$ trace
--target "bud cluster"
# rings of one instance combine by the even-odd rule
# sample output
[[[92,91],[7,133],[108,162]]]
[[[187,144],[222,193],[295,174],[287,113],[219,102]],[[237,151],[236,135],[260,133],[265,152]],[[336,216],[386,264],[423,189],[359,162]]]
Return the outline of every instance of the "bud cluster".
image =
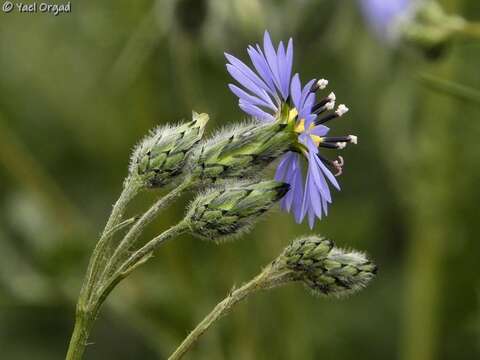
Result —
[[[288,246],[273,265],[275,272],[288,271],[283,275],[290,281],[301,281],[305,286],[316,294],[329,295],[340,297],[354,293],[367,285],[370,280],[376,275],[377,267],[362,254],[354,251],[345,251],[335,247],[332,241],[323,238],[312,236],[298,239]]]
[[[252,224],[258,219],[258,217],[268,210],[280,199],[284,196],[289,189],[289,185],[284,183],[273,181],[263,181],[254,183],[235,183],[229,184],[220,188],[214,188],[198,196],[191,205],[185,219],[193,235],[205,240],[209,240],[218,242],[239,234],[241,232],[249,229]]]

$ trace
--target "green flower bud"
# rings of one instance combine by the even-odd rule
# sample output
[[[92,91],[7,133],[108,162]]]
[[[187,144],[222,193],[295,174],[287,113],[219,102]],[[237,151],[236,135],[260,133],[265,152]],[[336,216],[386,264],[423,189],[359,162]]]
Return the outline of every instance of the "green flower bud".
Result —
[[[182,172],[188,157],[189,153],[201,139],[203,135],[205,126],[209,120],[209,116],[206,113],[200,114],[193,112],[193,118],[190,122],[172,126],[165,126],[159,127],[151,132],[136,148],[133,153],[130,166],[130,174],[137,176],[142,180],[146,187],[153,188],[161,187],[171,181]]]
[[[416,5],[418,6],[410,20],[401,22],[399,27],[400,33],[404,42],[422,50],[430,57],[436,57],[441,54],[443,50],[459,32],[467,26],[467,21],[456,15],[447,14],[441,6],[436,1],[426,1]]]
[[[190,164],[192,177],[197,181],[214,182],[218,179],[239,178],[245,178],[257,174],[291,147],[298,140],[291,125],[278,122],[264,124],[260,123],[252,123],[240,125],[220,132],[217,136],[198,147],[191,158]]]
[[[237,235],[241,232],[249,229],[256,220],[286,194],[289,189],[289,185],[284,183],[273,181],[263,181],[255,183],[238,183],[227,185],[221,188],[216,188],[198,196],[192,203],[186,216],[186,221],[193,235],[205,240],[210,240],[218,242],[232,236]]]
[[[371,279],[376,275],[377,267],[366,258],[364,254],[353,251],[349,252],[333,247],[333,243],[329,240],[313,236],[311,237],[303,238],[297,240],[287,247],[277,260],[273,263],[274,274],[282,273],[284,281],[300,281],[316,294],[329,295],[340,297],[351,294],[366,286]]]

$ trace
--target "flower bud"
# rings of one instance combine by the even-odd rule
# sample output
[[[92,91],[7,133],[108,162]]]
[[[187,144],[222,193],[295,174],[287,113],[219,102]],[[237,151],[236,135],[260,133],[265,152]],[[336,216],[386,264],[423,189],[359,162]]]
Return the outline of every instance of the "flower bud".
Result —
[[[279,200],[286,194],[289,189],[289,185],[284,183],[273,181],[264,181],[253,183],[235,183],[227,185],[221,188],[215,188],[200,195],[195,199],[190,207],[185,220],[189,226],[193,235],[205,240],[210,240],[218,242],[232,236],[237,235],[241,232],[249,229],[259,216],[268,210]]]
[[[161,187],[171,181],[182,172],[184,167],[189,153],[201,139],[203,135],[205,126],[209,119],[209,115],[204,113],[200,114],[193,112],[192,121],[176,125],[159,127],[151,132],[136,148],[132,156],[130,167],[130,174],[137,176],[142,180],[146,187],[153,188]]]
[[[405,43],[424,51],[425,54],[430,57],[437,57],[442,54],[443,49],[448,45],[457,34],[460,31],[466,26],[466,21],[457,15],[447,14],[443,8],[435,1],[427,1],[419,3],[416,7],[415,11],[411,16],[409,21],[400,22],[398,28],[402,39]]]
[[[366,258],[364,254],[353,251],[349,252],[333,247],[333,243],[329,240],[314,236],[303,238],[297,240],[287,247],[282,254],[274,263],[275,273],[288,271],[284,275],[286,280],[300,281],[315,294],[328,295],[332,295],[338,297],[346,296],[355,292],[366,286],[371,279],[376,275],[377,267]]]
[[[201,145],[194,153],[190,163],[191,173],[196,181],[203,182],[214,182],[219,179],[240,178],[250,177],[257,174],[291,147],[297,138],[290,125],[276,122],[274,123],[253,123],[240,125],[220,132],[217,136]]]

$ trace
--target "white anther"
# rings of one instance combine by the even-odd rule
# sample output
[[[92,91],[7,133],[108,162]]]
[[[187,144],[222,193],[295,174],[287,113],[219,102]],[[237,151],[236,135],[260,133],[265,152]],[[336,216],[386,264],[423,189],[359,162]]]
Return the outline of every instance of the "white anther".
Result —
[[[342,149],[346,148],[347,144],[346,142],[337,142],[338,149]]]
[[[336,99],[336,95],[332,92],[328,95],[328,99],[331,101],[335,101]]]
[[[340,104],[342,105],[339,105],[336,111],[336,113],[338,116],[342,116],[343,115],[349,111],[348,106],[347,108],[344,104]]]
[[[321,79],[317,81],[317,85],[320,90],[322,90],[326,88],[329,82],[329,81],[325,79]]]
[[[356,145],[358,142],[358,137],[354,135],[350,135],[348,136],[349,138],[351,143]]]
[[[325,109],[329,111],[333,110],[335,106],[335,101],[333,100],[325,104]]]

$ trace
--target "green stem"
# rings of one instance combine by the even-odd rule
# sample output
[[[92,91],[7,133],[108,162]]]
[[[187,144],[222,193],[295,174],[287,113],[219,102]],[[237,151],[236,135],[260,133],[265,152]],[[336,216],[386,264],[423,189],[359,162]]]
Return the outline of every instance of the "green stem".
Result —
[[[141,184],[136,178],[128,178],[125,182],[122,192],[114,206],[101,236],[94,249],[87,270],[87,275],[82,287],[80,294],[80,299],[86,302],[90,296],[92,290],[98,278],[101,262],[106,260],[108,254],[105,253],[108,241],[113,233],[112,231],[120,222],[126,207],[131,200],[137,195],[141,188]]]
[[[185,339],[168,359],[169,360],[177,360],[182,358],[208,329],[219,319],[229,313],[233,306],[244,299],[251,294],[257,291],[269,287],[270,282],[266,280],[269,274],[267,270],[261,273],[256,277],[246,284],[230,293],[224,300],[217,304],[213,310],[205,317]]]
[[[125,220],[119,223],[113,227],[107,232],[105,236],[110,237],[112,236],[119,231],[120,231],[125,228],[134,223],[134,222],[139,219],[136,217],[132,217],[130,218]]]
[[[137,251],[119,268],[99,291],[93,294],[86,306],[84,298],[80,298],[77,306],[76,319],[67,354],[66,360],[78,360],[82,358],[92,326],[98,313],[105,300],[114,288],[136,268],[146,262],[153,253],[164,241],[180,235],[188,229],[188,224],[182,221],[153,239],[143,247]]]
[[[128,252],[127,250],[131,247],[138,238],[144,228],[153,220],[160,210],[167,206],[175,199],[181,195],[192,183],[190,178],[186,178],[182,183],[166,195],[158,200],[129,230],[117,248],[108,262],[102,275],[102,277],[108,277],[111,273],[115,271],[117,266],[121,263],[123,258]]]
[[[74,328],[65,360],[81,360],[85,351],[87,344],[88,339],[93,323],[93,317],[91,317],[86,313],[78,311],[77,312]]]
[[[186,222],[182,221],[154,238],[128,258],[112,276],[107,280],[105,285],[100,288],[97,294],[97,298],[92,298],[92,303],[94,303],[95,312],[96,314],[107,297],[116,286],[134,270],[139,266],[146,262],[152,256],[154,251],[164,242],[180,235],[184,233],[188,230],[188,226]]]
[[[128,178],[125,183],[122,192],[114,206],[100,238],[96,245],[91,257],[87,270],[87,274],[81,289],[77,305],[76,320],[66,358],[68,360],[81,359],[87,342],[88,337],[96,315],[96,312],[88,310],[89,298],[95,286],[101,264],[107,259],[106,249],[108,245],[108,241],[113,234],[115,229],[121,221],[125,209],[128,204],[141,189],[141,184],[136,178]]]

